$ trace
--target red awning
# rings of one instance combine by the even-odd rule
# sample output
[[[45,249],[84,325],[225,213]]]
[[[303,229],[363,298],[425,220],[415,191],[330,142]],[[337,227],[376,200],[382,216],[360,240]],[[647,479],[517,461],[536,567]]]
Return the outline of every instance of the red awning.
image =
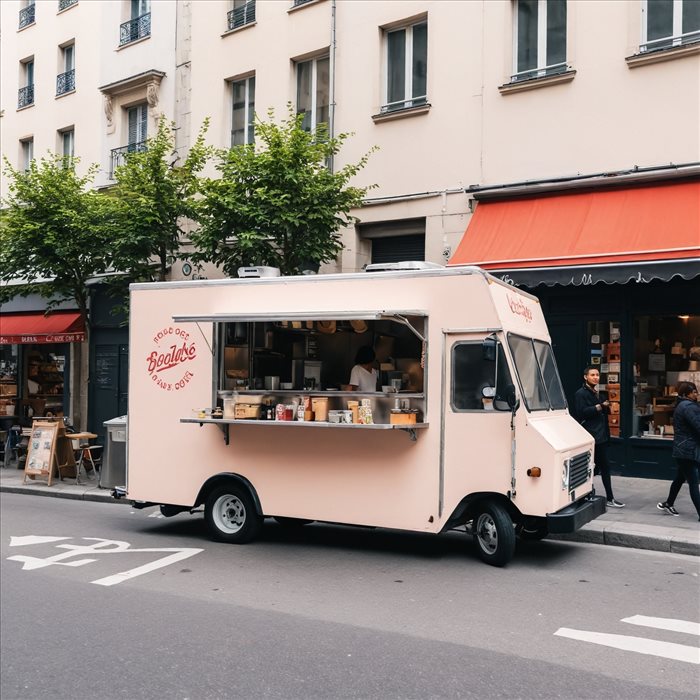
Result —
[[[80,312],[56,312],[46,316],[41,312],[26,314],[0,314],[0,344],[23,344],[81,342],[85,340],[85,331]]]
[[[601,266],[620,269],[625,279],[615,279],[610,269],[602,281],[626,281],[636,276],[634,270],[647,271],[652,268],[665,271],[654,276],[664,280],[664,274],[675,275],[673,263],[680,263],[683,277],[700,275],[700,182],[683,182],[643,187],[561,194],[491,202],[480,202],[456,251],[449,264],[476,265],[490,271],[538,270],[542,273],[540,283],[531,274],[529,284],[547,283],[576,284],[570,270]],[[554,280],[556,269],[567,269],[567,273]]]

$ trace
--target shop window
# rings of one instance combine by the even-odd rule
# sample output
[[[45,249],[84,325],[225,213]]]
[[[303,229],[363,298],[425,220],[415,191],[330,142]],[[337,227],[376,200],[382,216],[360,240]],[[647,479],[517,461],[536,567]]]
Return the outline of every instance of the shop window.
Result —
[[[18,409],[18,345],[10,344],[0,346],[0,430],[0,448],[7,438],[7,427],[5,417],[15,417]]]
[[[641,316],[634,319],[634,395],[635,401],[633,427],[633,434],[642,437],[669,439],[673,437],[672,414],[678,384],[684,380],[700,384],[700,316],[682,315],[668,316]]]
[[[589,340],[589,364],[598,367],[600,372],[599,384],[597,388],[602,399],[610,401],[610,413],[608,417],[611,437],[620,437],[621,415],[623,404],[621,397],[621,326],[619,321],[590,321],[587,327],[587,336]],[[583,367],[580,373],[583,377]]]

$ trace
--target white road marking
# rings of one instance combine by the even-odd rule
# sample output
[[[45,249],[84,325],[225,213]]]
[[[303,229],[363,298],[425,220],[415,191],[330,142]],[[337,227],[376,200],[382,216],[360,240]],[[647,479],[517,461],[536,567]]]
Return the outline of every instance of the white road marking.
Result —
[[[22,570],[32,570],[55,565],[77,567],[98,561],[94,558],[85,558],[66,561],[72,557],[89,554],[93,555],[140,552],[154,552],[173,553],[145,565],[90,582],[98,585],[111,586],[169,565],[198,554],[205,550],[198,548],[132,548],[128,542],[98,538],[90,538],[84,537],[83,540],[93,541],[90,545],[58,544],[56,548],[67,550],[59,554],[44,558],[22,555],[11,556],[7,559],[23,563]],[[28,536],[26,537],[11,537],[11,546],[18,546],[22,544],[33,544],[71,539],[66,537],[50,537]]]
[[[169,565],[192,556],[203,551],[203,549],[191,548],[183,549],[137,549],[128,551],[139,552],[156,551],[161,552],[172,551],[176,553],[142,566],[91,582],[98,585],[109,586],[114,585],[135,577]]]
[[[700,649],[679,644],[660,641],[624,635],[609,634],[564,628],[560,628],[554,633],[555,635],[632,652],[661,657],[700,665]]]
[[[696,623],[688,621],[668,618],[662,618],[639,615],[634,616],[623,619],[620,621],[640,626],[649,627],[690,634],[700,636],[700,623]]]
[[[28,536],[11,536],[9,545],[10,547],[17,546],[22,546],[52,542],[70,539],[72,538],[68,537],[39,536],[30,535]]]

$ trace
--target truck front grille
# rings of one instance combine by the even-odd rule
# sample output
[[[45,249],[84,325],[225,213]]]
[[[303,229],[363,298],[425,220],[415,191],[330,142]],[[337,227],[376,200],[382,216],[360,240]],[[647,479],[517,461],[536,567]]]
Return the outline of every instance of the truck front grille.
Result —
[[[586,482],[589,477],[590,462],[591,452],[584,452],[569,459],[569,489],[572,490]]]

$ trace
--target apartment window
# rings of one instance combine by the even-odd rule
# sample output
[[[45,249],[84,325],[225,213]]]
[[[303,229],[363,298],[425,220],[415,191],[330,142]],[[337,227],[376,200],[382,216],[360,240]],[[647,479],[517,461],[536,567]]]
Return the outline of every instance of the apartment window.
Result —
[[[58,11],[60,12],[67,9],[72,6],[76,4],[77,4],[78,0],[59,0],[58,5]]]
[[[647,0],[642,4],[643,20],[643,38],[640,50],[646,52],[670,48],[700,41],[700,2],[696,0]]]
[[[21,8],[19,12],[19,30],[34,23],[35,21],[35,0],[27,0],[24,7]]]
[[[307,131],[313,131],[322,123],[328,123],[329,117],[329,58],[326,56],[297,63],[297,114],[304,114],[302,128]]]
[[[31,162],[34,158],[33,152],[34,146],[34,139],[33,138],[24,139],[20,141],[21,155],[21,168],[26,171],[29,170]]]
[[[34,60],[32,59],[21,63],[21,72],[24,83],[24,87],[21,87],[18,92],[18,109],[34,104]]]
[[[129,152],[143,150],[147,136],[147,104],[145,103],[128,109],[127,112],[128,136],[128,148]]]
[[[61,95],[75,90],[75,46],[72,44],[62,48],[62,64],[63,72],[57,76],[56,94]]]
[[[120,46],[124,45],[151,35],[151,23],[150,0],[130,0],[130,15],[131,19],[121,24],[120,29]]]
[[[232,82],[232,117],[231,146],[254,143],[255,88],[255,75],[244,79]]]
[[[514,54],[514,72],[511,81],[518,81],[544,77],[566,72],[566,46],[567,12],[566,0],[518,0],[514,19],[515,23],[514,32],[515,41]]]
[[[74,129],[72,128],[60,132],[61,149],[62,155],[65,159],[72,159],[74,156],[74,144],[75,136]]]
[[[383,113],[427,104],[427,22],[424,21],[410,26],[386,32],[386,91],[385,102],[381,109]]]
[[[255,22],[256,18],[256,7],[255,0],[233,0],[233,9],[229,11],[227,16],[228,22],[228,29],[232,30]]]

